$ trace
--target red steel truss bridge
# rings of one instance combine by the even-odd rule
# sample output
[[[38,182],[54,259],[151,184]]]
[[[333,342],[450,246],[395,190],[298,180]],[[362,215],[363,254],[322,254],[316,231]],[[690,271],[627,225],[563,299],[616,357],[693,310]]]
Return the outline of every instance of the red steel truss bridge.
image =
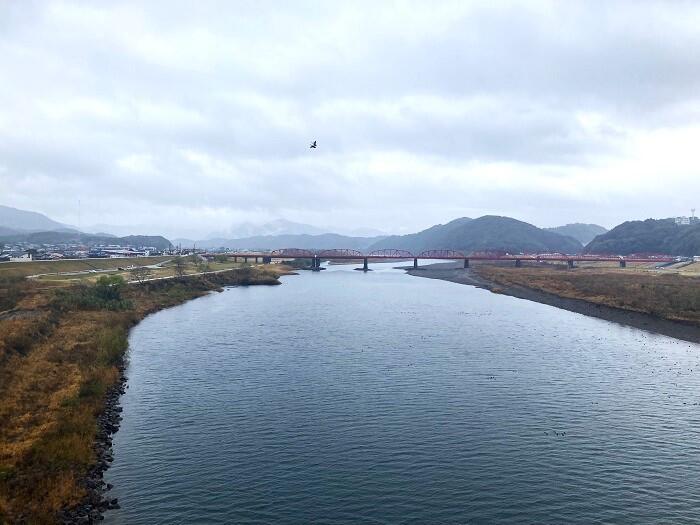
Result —
[[[477,252],[465,253],[457,250],[443,249],[428,250],[415,254],[409,251],[400,249],[387,249],[375,250],[367,253],[352,249],[336,249],[316,250],[293,248],[286,248],[267,251],[251,251],[229,252],[222,254],[205,254],[205,257],[212,258],[217,255],[224,255],[235,260],[241,259],[247,262],[250,258],[256,262],[270,263],[272,260],[311,259],[313,269],[319,269],[322,260],[331,260],[362,261],[364,270],[368,270],[369,261],[379,262],[394,260],[413,260],[413,267],[418,268],[418,260],[450,260],[463,261],[464,267],[468,269],[470,261],[512,261],[516,267],[521,267],[523,262],[566,262],[571,268],[578,262],[617,262],[623,269],[629,263],[668,263],[676,261],[674,257],[666,255],[636,255],[624,256],[602,255],[569,255],[556,253],[534,254],[512,254],[497,252]]]

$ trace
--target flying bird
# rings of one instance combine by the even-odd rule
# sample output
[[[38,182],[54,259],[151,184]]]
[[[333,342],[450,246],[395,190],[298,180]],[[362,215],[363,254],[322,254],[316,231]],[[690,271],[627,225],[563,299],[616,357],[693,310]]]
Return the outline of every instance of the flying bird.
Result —
[[[310,148],[313,149],[317,148],[317,141],[315,140],[310,144]]]

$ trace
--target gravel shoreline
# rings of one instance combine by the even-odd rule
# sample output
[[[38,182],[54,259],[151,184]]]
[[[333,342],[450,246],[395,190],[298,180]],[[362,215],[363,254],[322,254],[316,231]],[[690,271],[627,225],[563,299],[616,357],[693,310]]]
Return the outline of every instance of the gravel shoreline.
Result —
[[[106,393],[104,409],[97,419],[98,429],[94,446],[96,457],[96,462],[89,470],[82,483],[86,491],[86,495],[80,504],[59,513],[57,521],[63,525],[91,524],[104,520],[104,511],[120,508],[117,498],[106,497],[112,486],[104,482],[103,477],[113,460],[112,437],[119,429],[122,418],[121,413],[120,398],[125,392],[127,379],[126,374],[126,364],[123,359],[119,366],[119,382]]]
[[[574,312],[637,328],[691,342],[700,343],[700,327],[686,323],[659,318],[649,314],[631,311],[593,303],[579,299],[565,298],[549,293],[518,286],[505,286],[485,280],[469,269],[462,268],[461,264],[449,263],[438,263],[421,267],[416,270],[412,268],[404,268],[408,274],[419,277],[437,279],[479,287],[505,295],[537,302]]]

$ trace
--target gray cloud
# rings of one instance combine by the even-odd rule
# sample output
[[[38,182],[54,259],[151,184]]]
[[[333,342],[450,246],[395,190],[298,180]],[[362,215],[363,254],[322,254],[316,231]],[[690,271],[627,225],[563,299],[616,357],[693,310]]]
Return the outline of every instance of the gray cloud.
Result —
[[[64,222],[76,222],[76,201],[83,203],[83,222],[145,224],[165,233],[220,231],[232,222],[280,217],[329,225],[375,226],[390,231],[411,230],[460,215],[503,213],[546,225],[577,220],[611,225],[624,219],[683,213],[700,188],[691,160],[700,132],[700,6],[690,2],[539,2],[475,3],[449,2],[378,3],[250,2],[146,3],[21,2],[0,4],[0,69],[10,81],[0,84],[0,202],[45,212]],[[321,148],[310,153],[306,142],[318,138]]]

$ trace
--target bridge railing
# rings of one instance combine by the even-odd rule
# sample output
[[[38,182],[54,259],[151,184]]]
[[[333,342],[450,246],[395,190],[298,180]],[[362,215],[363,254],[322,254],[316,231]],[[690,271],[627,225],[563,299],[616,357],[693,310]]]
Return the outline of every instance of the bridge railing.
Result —
[[[400,258],[413,258],[416,256],[409,251],[398,249],[383,249],[379,250],[375,250],[367,254],[368,257],[373,257]]]
[[[417,257],[426,258],[435,258],[439,259],[448,258],[464,258],[466,257],[464,253],[460,251],[447,249],[440,249],[438,250],[427,250],[420,253]]]
[[[290,248],[284,248],[271,251],[270,256],[274,258],[312,258],[316,256],[316,252],[311,250],[306,249]]]
[[[342,257],[346,258],[349,257],[354,257],[361,258],[365,255],[360,251],[352,249],[329,249],[327,250],[323,250],[318,252],[316,256],[325,258]]]
[[[255,257],[262,256],[274,258],[325,258],[329,259],[338,258],[351,259],[374,258],[399,259],[412,259],[416,258],[492,260],[553,261],[589,261],[664,262],[671,262],[675,260],[674,256],[662,255],[633,254],[625,256],[601,254],[587,254],[571,255],[556,253],[524,254],[511,254],[500,251],[486,251],[465,253],[458,250],[442,249],[422,251],[417,255],[407,250],[387,248],[366,253],[353,249],[335,249],[317,250],[294,248],[285,248],[262,252],[244,251],[230,253],[227,255],[242,257]],[[208,258],[215,254],[206,254]]]

